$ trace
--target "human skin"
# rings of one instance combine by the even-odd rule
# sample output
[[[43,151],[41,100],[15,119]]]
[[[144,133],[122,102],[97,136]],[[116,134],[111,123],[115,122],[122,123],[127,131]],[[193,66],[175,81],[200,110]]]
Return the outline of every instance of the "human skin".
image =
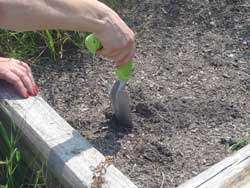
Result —
[[[103,48],[96,53],[112,59],[113,59],[116,66],[120,66],[128,62],[135,54],[135,42],[134,33],[118,15],[111,8],[96,0],[38,0],[34,1],[26,0],[0,0],[0,28],[18,31],[28,31],[48,29],[58,29],[74,31],[92,32],[102,42]],[[37,95],[38,91],[30,69],[26,63],[14,59],[6,58],[0,58],[0,79],[3,79],[15,86],[22,96],[27,98],[30,95]]]

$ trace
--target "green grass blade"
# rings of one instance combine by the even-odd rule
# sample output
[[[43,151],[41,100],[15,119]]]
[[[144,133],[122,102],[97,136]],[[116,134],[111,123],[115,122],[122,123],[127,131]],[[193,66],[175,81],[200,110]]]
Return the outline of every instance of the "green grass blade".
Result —
[[[250,140],[240,140],[236,142],[236,143],[229,147],[229,151],[233,152],[236,151],[240,150],[241,149],[250,143]]]
[[[17,149],[16,154],[16,159],[18,163],[21,159],[21,154],[19,150],[20,149]]]
[[[5,144],[7,146],[8,152],[10,152],[12,147],[11,145],[11,141],[10,140],[7,132],[5,128],[2,123],[1,121],[0,124],[0,136],[2,137]]]
[[[38,170],[36,174],[35,183],[35,184],[34,188],[39,188],[40,187],[39,184],[40,177],[42,176],[42,170]]]
[[[46,38],[50,51],[51,54],[54,62],[56,62],[56,55],[55,44],[53,38],[51,34],[48,30],[45,30],[45,33],[47,38]]]
[[[0,165],[6,165],[8,163],[5,161],[0,161]]]

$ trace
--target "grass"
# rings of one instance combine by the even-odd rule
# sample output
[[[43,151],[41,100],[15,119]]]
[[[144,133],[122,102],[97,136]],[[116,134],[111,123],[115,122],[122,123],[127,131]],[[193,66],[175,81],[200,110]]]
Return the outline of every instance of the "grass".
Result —
[[[36,48],[41,44],[39,42],[40,38],[38,34],[35,32],[28,32],[24,33],[14,32],[10,31],[0,30],[0,45],[1,43],[0,49],[6,56],[15,58],[23,60],[26,58],[32,57],[33,55],[38,53],[39,49],[40,48]]]
[[[113,9],[117,9],[121,3],[121,0],[102,0],[102,2],[103,2]]]
[[[235,143],[228,148],[229,151],[233,152],[237,151],[241,149],[247,145],[250,144],[250,140],[246,140],[248,139],[244,140],[239,140],[235,142],[237,143]]]
[[[63,58],[64,52],[69,49],[72,50],[78,50],[83,51],[85,48],[84,43],[85,37],[90,33],[78,32],[71,32],[55,30],[51,31],[47,30],[43,31],[29,32],[17,32],[4,30],[0,30],[0,52],[4,53],[4,56],[14,58],[25,61],[30,61],[34,62],[38,61],[44,57],[48,58],[54,62],[56,62]],[[117,9],[121,3],[121,0],[103,0],[107,5],[114,9]]]
[[[43,167],[37,171],[31,169],[27,166],[32,166],[32,164],[27,165],[23,162],[22,157],[22,153],[19,149],[17,145],[20,137],[9,114],[7,112],[8,119],[5,125],[0,121],[0,149],[1,147],[0,154],[0,188],[38,188],[45,187],[45,181],[43,177],[43,171],[44,173]]]
[[[39,58],[48,57],[54,62],[57,62],[57,60],[62,59],[64,54],[65,48],[75,50],[79,49],[82,50],[85,48],[84,43],[85,38],[87,35],[87,33],[77,32],[55,31],[48,31],[50,30],[31,32],[16,32],[4,30],[0,30],[0,51],[4,53],[5,56],[14,58],[25,61],[35,61],[39,59]]]

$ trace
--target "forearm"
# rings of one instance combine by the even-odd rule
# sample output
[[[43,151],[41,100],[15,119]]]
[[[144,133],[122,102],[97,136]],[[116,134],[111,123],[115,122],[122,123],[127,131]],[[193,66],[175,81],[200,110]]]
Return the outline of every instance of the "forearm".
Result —
[[[97,52],[99,54],[114,60],[117,66],[127,63],[131,59],[133,58],[135,51],[135,42],[134,33],[120,17],[111,9],[102,3],[96,0],[0,0],[0,28],[3,28],[18,31],[26,31],[48,29],[56,29],[80,31],[86,31],[94,33],[97,38],[101,41],[103,48]]]
[[[105,18],[109,16],[109,14],[113,11],[103,4],[95,0],[37,0],[33,1],[27,0],[0,0],[0,28],[2,28],[19,31],[26,31],[46,29],[56,29],[73,30],[94,32],[95,33],[100,31],[105,24]]]

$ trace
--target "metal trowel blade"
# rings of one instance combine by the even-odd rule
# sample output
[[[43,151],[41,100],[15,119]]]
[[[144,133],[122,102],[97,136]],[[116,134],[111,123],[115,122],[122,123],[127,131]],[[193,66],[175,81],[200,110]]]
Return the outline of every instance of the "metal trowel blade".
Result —
[[[128,94],[125,90],[125,85],[127,84],[123,81],[120,80],[116,81],[111,90],[110,94],[112,106],[113,111],[116,117],[122,125],[131,126],[132,124],[132,119],[130,106],[130,102]]]

